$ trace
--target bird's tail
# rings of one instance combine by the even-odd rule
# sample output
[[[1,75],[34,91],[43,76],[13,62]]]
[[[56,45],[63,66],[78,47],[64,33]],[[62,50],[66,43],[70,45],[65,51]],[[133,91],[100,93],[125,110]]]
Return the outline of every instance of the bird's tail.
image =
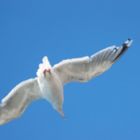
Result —
[[[42,62],[43,63],[39,64],[39,67],[36,74],[38,77],[42,75],[44,70],[47,69],[51,69],[51,64],[50,64],[47,56],[45,56],[44,58],[43,56]]]

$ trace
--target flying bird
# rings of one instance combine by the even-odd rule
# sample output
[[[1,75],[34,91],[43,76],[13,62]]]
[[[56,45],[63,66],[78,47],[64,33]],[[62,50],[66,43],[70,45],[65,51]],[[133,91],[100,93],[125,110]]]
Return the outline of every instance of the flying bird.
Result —
[[[100,51],[89,57],[89,56],[84,57],[80,58],[76,58],[64,60],[57,64],[53,66],[51,66],[49,62],[47,57],[45,56],[42,61],[43,61],[39,66],[36,77],[32,79],[29,79],[20,83],[14,88],[13,88],[7,96],[3,98],[0,104],[0,125],[2,125],[14,119],[19,117],[24,111],[29,104],[33,101],[39,99],[46,99],[59,114],[64,117],[63,108],[64,97],[63,92],[63,86],[67,83],[75,81],[82,82],[86,82],[95,77],[98,76],[110,68],[131,45],[133,40],[129,39],[123,43],[120,47],[114,46],[108,47]]]

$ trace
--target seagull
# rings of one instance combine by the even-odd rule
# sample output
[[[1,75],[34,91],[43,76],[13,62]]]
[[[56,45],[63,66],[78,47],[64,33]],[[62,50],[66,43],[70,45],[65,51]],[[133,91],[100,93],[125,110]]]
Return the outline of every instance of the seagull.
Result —
[[[78,58],[68,59],[64,60],[53,66],[51,66],[47,57],[45,56],[42,61],[37,71],[37,76],[34,78],[26,80],[20,83],[11,90],[8,95],[1,100],[0,107],[0,125],[2,125],[16,118],[20,117],[25,110],[26,108],[32,101],[40,99],[44,99],[49,102],[56,111],[62,116],[64,116],[63,109],[64,96],[63,93],[63,86],[67,83],[75,81],[76,82],[86,82],[93,78],[98,76],[103,73],[111,67],[126,51],[131,45],[133,41],[134,40],[128,39],[119,47],[115,46],[108,47],[96,53],[89,57],[89,56]]]

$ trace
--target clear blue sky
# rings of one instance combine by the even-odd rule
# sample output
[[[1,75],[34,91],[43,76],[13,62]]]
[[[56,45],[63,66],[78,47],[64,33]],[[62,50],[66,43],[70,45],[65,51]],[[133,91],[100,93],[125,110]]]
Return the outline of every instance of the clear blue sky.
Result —
[[[48,56],[52,64],[57,63],[63,59],[90,55],[101,49],[114,44],[120,44],[130,36],[134,40],[134,44],[124,56],[108,71],[101,76],[85,84],[73,83],[65,86],[65,94],[64,111],[67,119],[63,120],[51,107],[47,102],[43,101],[33,102],[25,112],[22,117],[6,125],[0,127],[0,140],[46,140],[101,140],[140,140],[140,78],[140,55],[139,51],[140,37],[140,0],[105,0],[84,0],[72,0],[68,1],[64,0],[53,0],[49,1],[45,0],[22,0],[9,0],[1,1],[0,2],[0,99],[2,99],[15,85],[21,81],[35,76],[38,65],[44,55]]]

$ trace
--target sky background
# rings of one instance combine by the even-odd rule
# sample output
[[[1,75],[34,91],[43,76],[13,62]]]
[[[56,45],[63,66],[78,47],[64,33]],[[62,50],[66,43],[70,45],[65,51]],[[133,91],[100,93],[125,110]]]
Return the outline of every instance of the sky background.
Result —
[[[65,113],[66,119],[62,119],[57,112],[53,110],[49,103],[41,100],[37,102],[33,102],[24,113],[22,117],[7,124],[0,127],[0,140],[56,140],[136,140],[140,140],[140,56],[139,49],[140,39],[140,1],[138,0],[87,0],[72,0],[68,1],[64,0],[53,0],[49,1],[45,0],[23,0],[7,0],[3,1],[1,0],[0,3],[0,100],[18,83],[29,78],[35,77],[35,74],[43,56],[47,55],[52,65],[59,62],[63,59],[91,55],[97,51],[111,45],[120,45],[129,37],[134,40],[133,46],[129,50],[112,68],[101,76],[85,84],[77,83],[70,83],[64,87],[65,91],[64,111]]]

